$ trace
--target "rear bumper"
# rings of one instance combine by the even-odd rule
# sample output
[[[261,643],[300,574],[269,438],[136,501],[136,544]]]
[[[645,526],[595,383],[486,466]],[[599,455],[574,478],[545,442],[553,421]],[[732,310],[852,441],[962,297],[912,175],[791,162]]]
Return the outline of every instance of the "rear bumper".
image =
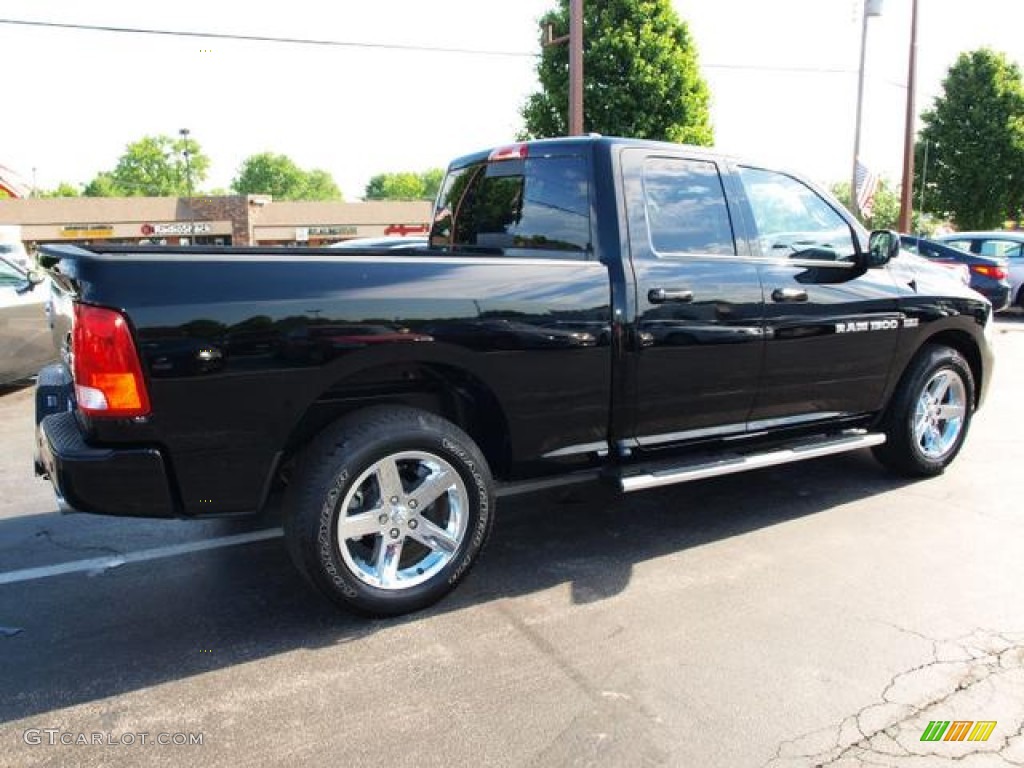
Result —
[[[991,302],[994,312],[998,312],[1009,308],[1011,304],[1011,295],[1009,285],[1002,285],[995,283],[978,290]]]
[[[37,440],[36,473],[49,479],[62,505],[77,511],[111,515],[146,517],[175,517],[176,510],[164,458],[158,449],[146,447],[118,448],[96,447],[87,444],[76,414],[64,407],[58,412],[46,413],[48,404],[60,403],[60,396],[51,391],[37,398]],[[40,382],[47,380],[41,373]]]

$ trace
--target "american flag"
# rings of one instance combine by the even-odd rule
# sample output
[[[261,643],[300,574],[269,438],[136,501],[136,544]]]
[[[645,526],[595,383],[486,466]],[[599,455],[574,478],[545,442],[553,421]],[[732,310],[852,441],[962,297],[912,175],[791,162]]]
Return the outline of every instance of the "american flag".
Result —
[[[880,179],[875,173],[870,170],[858,160],[856,164],[855,180],[856,184],[856,205],[865,218],[872,216],[874,198],[878,188]]]

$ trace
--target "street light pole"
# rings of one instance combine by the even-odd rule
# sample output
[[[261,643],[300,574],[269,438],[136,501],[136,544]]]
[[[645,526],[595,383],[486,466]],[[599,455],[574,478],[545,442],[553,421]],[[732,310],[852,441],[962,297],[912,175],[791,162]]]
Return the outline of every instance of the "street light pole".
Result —
[[[186,170],[186,182],[188,197],[192,198],[192,180],[190,164],[190,155],[188,142],[190,133],[190,129],[183,128],[178,131],[183,141],[183,155],[185,160]]]
[[[856,108],[853,159],[851,172],[850,197],[850,209],[854,214],[859,216],[860,212],[857,200],[857,169],[860,151],[862,111],[863,103],[864,79],[868,18],[872,16],[881,16],[882,0],[864,0],[862,19],[862,29],[858,75],[858,86]]]
[[[918,0],[912,0],[912,16],[907,91],[903,168],[901,192],[901,202],[898,226],[900,232],[909,232],[911,228],[914,166],[914,143],[916,116],[915,102],[918,7]]]

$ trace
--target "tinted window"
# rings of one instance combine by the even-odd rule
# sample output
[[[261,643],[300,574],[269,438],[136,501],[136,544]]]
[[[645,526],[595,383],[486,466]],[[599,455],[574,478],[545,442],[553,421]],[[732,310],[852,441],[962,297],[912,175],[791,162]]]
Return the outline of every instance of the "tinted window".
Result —
[[[553,255],[586,257],[590,241],[589,196],[586,168],[581,157],[552,157],[500,161],[473,165],[450,172],[445,180],[431,233],[431,244],[481,252],[524,256]]]
[[[918,253],[930,259],[947,259],[956,255],[931,243],[922,241],[918,241]]]
[[[731,223],[722,183],[716,165],[712,162],[652,157],[645,160],[643,175],[645,207],[650,240],[653,250],[658,254],[693,253],[731,255],[736,253]]]
[[[851,229],[843,218],[826,200],[805,184],[785,174],[758,169],[740,168],[740,175],[758,232],[762,253],[766,256],[804,258],[834,261],[849,261],[854,259],[856,250]]]
[[[994,239],[992,240],[986,240],[981,242],[981,254],[986,256],[998,258],[1020,258],[1022,245],[1023,244],[1011,241]]]
[[[964,251],[971,252],[972,250],[971,245],[971,241],[967,239],[962,240],[944,240],[945,244]]]

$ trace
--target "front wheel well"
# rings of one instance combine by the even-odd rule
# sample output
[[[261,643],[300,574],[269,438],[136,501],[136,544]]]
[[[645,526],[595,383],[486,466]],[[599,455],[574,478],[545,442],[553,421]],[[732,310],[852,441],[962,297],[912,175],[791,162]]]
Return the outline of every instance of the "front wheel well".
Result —
[[[922,346],[922,348],[928,345],[940,345],[950,347],[962,355],[968,364],[975,384],[973,406],[977,408],[983,387],[984,372],[981,353],[976,342],[969,333],[963,331],[951,330],[942,331],[928,338]]]

